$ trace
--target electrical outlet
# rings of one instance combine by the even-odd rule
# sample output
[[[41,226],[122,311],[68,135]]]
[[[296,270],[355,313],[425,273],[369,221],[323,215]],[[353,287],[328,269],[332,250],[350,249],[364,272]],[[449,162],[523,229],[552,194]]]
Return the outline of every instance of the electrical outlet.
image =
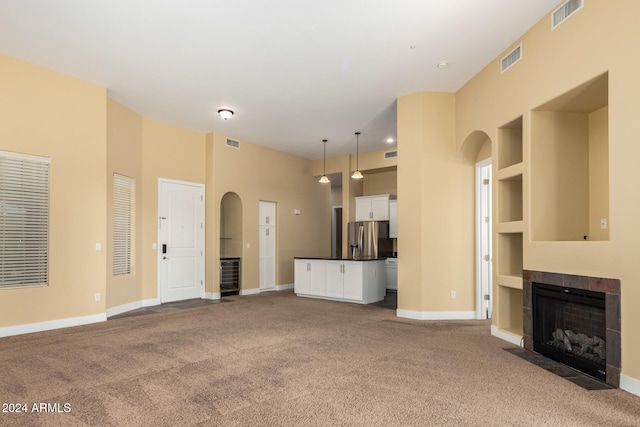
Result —
[[[600,223],[600,228],[604,230],[608,228],[608,223],[607,218],[601,218]]]
[[[99,293],[95,293],[94,298],[94,299],[96,302],[100,301],[101,297],[101,294]]]
[[[457,296],[456,291],[451,291],[451,299],[456,299]]]

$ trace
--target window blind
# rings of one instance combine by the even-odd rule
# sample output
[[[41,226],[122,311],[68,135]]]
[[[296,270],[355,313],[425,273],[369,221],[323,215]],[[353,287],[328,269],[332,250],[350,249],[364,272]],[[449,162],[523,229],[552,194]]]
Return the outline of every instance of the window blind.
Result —
[[[113,179],[113,250],[112,254],[113,258],[113,268],[112,275],[117,276],[134,274],[135,231],[135,179],[118,174],[114,174]]]
[[[49,192],[49,158],[0,151],[0,288],[4,288],[48,285]]]

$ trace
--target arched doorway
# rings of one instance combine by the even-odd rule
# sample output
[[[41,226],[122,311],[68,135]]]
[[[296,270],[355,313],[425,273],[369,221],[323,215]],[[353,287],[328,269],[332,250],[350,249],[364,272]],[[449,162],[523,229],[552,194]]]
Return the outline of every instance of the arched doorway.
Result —
[[[474,131],[465,140],[462,147],[462,155],[475,170],[475,209],[474,213],[475,221],[476,248],[475,252],[476,280],[475,289],[476,299],[476,319],[490,319],[492,315],[493,300],[492,283],[492,194],[491,187],[492,181],[491,177],[492,163],[492,142],[488,135],[481,131]]]
[[[222,197],[220,205],[220,291],[221,297],[232,295],[239,295],[241,284],[242,246],[243,238],[242,203],[240,198],[235,192],[228,192]]]

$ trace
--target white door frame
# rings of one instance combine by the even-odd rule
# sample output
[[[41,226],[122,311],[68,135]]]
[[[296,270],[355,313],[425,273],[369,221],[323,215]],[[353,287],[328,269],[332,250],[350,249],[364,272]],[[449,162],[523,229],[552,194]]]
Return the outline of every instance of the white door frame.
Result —
[[[162,178],[158,178],[158,210],[157,249],[157,300],[162,304],[162,275],[162,259],[163,255],[162,251],[161,208],[163,202],[164,202],[161,189],[163,183],[169,183],[183,185],[200,188],[203,196],[203,227],[202,227],[199,241],[201,242],[202,258],[200,277],[203,279],[201,299],[205,297],[205,285],[204,281],[205,277],[205,271],[204,262],[205,256],[204,252],[205,248],[205,231],[206,227],[204,225],[205,220],[204,205],[205,184]]]
[[[483,171],[492,165],[492,159],[490,157],[476,163],[475,170],[475,185],[476,209],[475,208],[476,235],[476,319],[486,319],[492,317],[493,298],[492,291],[492,223],[492,214],[491,177],[489,178],[488,195],[485,195],[485,187],[483,183],[484,176]],[[487,235],[483,234],[483,228],[485,224],[485,216],[482,211],[487,210],[489,220],[488,224],[489,228]],[[489,294],[488,317],[484,302],[485,289]],[[489,254],[486,254],[484,248],[489,247]],[[488,255],[490,260],[486,261],[484,258],[484,255]],[[491,169],[488,175],[491,176]]]

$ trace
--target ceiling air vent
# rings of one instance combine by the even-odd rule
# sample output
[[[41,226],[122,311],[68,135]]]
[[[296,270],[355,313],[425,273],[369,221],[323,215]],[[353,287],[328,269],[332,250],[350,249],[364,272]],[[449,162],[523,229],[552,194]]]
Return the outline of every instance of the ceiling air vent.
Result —
[[[520,44],[509,53],[501,59],[501,73],[503,73],[512,66],[520,60],[522,56],[522,45]]]
[[[562,4],[559,8],[554,11],[551,16],[552,20],[552,29],[554,29],[563,22],[576,12],[583,7],[583,0],[568,0]]]
[[[224,144],[228,147],[234,148],[236,149],[240,149],[240,143],[239,141],[228,138],[226,138],[226,143]]]
[[[396,158],[398,157],[398,153],[397,150],[393,150],[395,151],[390,151],[384,152],[384,158],[385,160],[389,159]]]

